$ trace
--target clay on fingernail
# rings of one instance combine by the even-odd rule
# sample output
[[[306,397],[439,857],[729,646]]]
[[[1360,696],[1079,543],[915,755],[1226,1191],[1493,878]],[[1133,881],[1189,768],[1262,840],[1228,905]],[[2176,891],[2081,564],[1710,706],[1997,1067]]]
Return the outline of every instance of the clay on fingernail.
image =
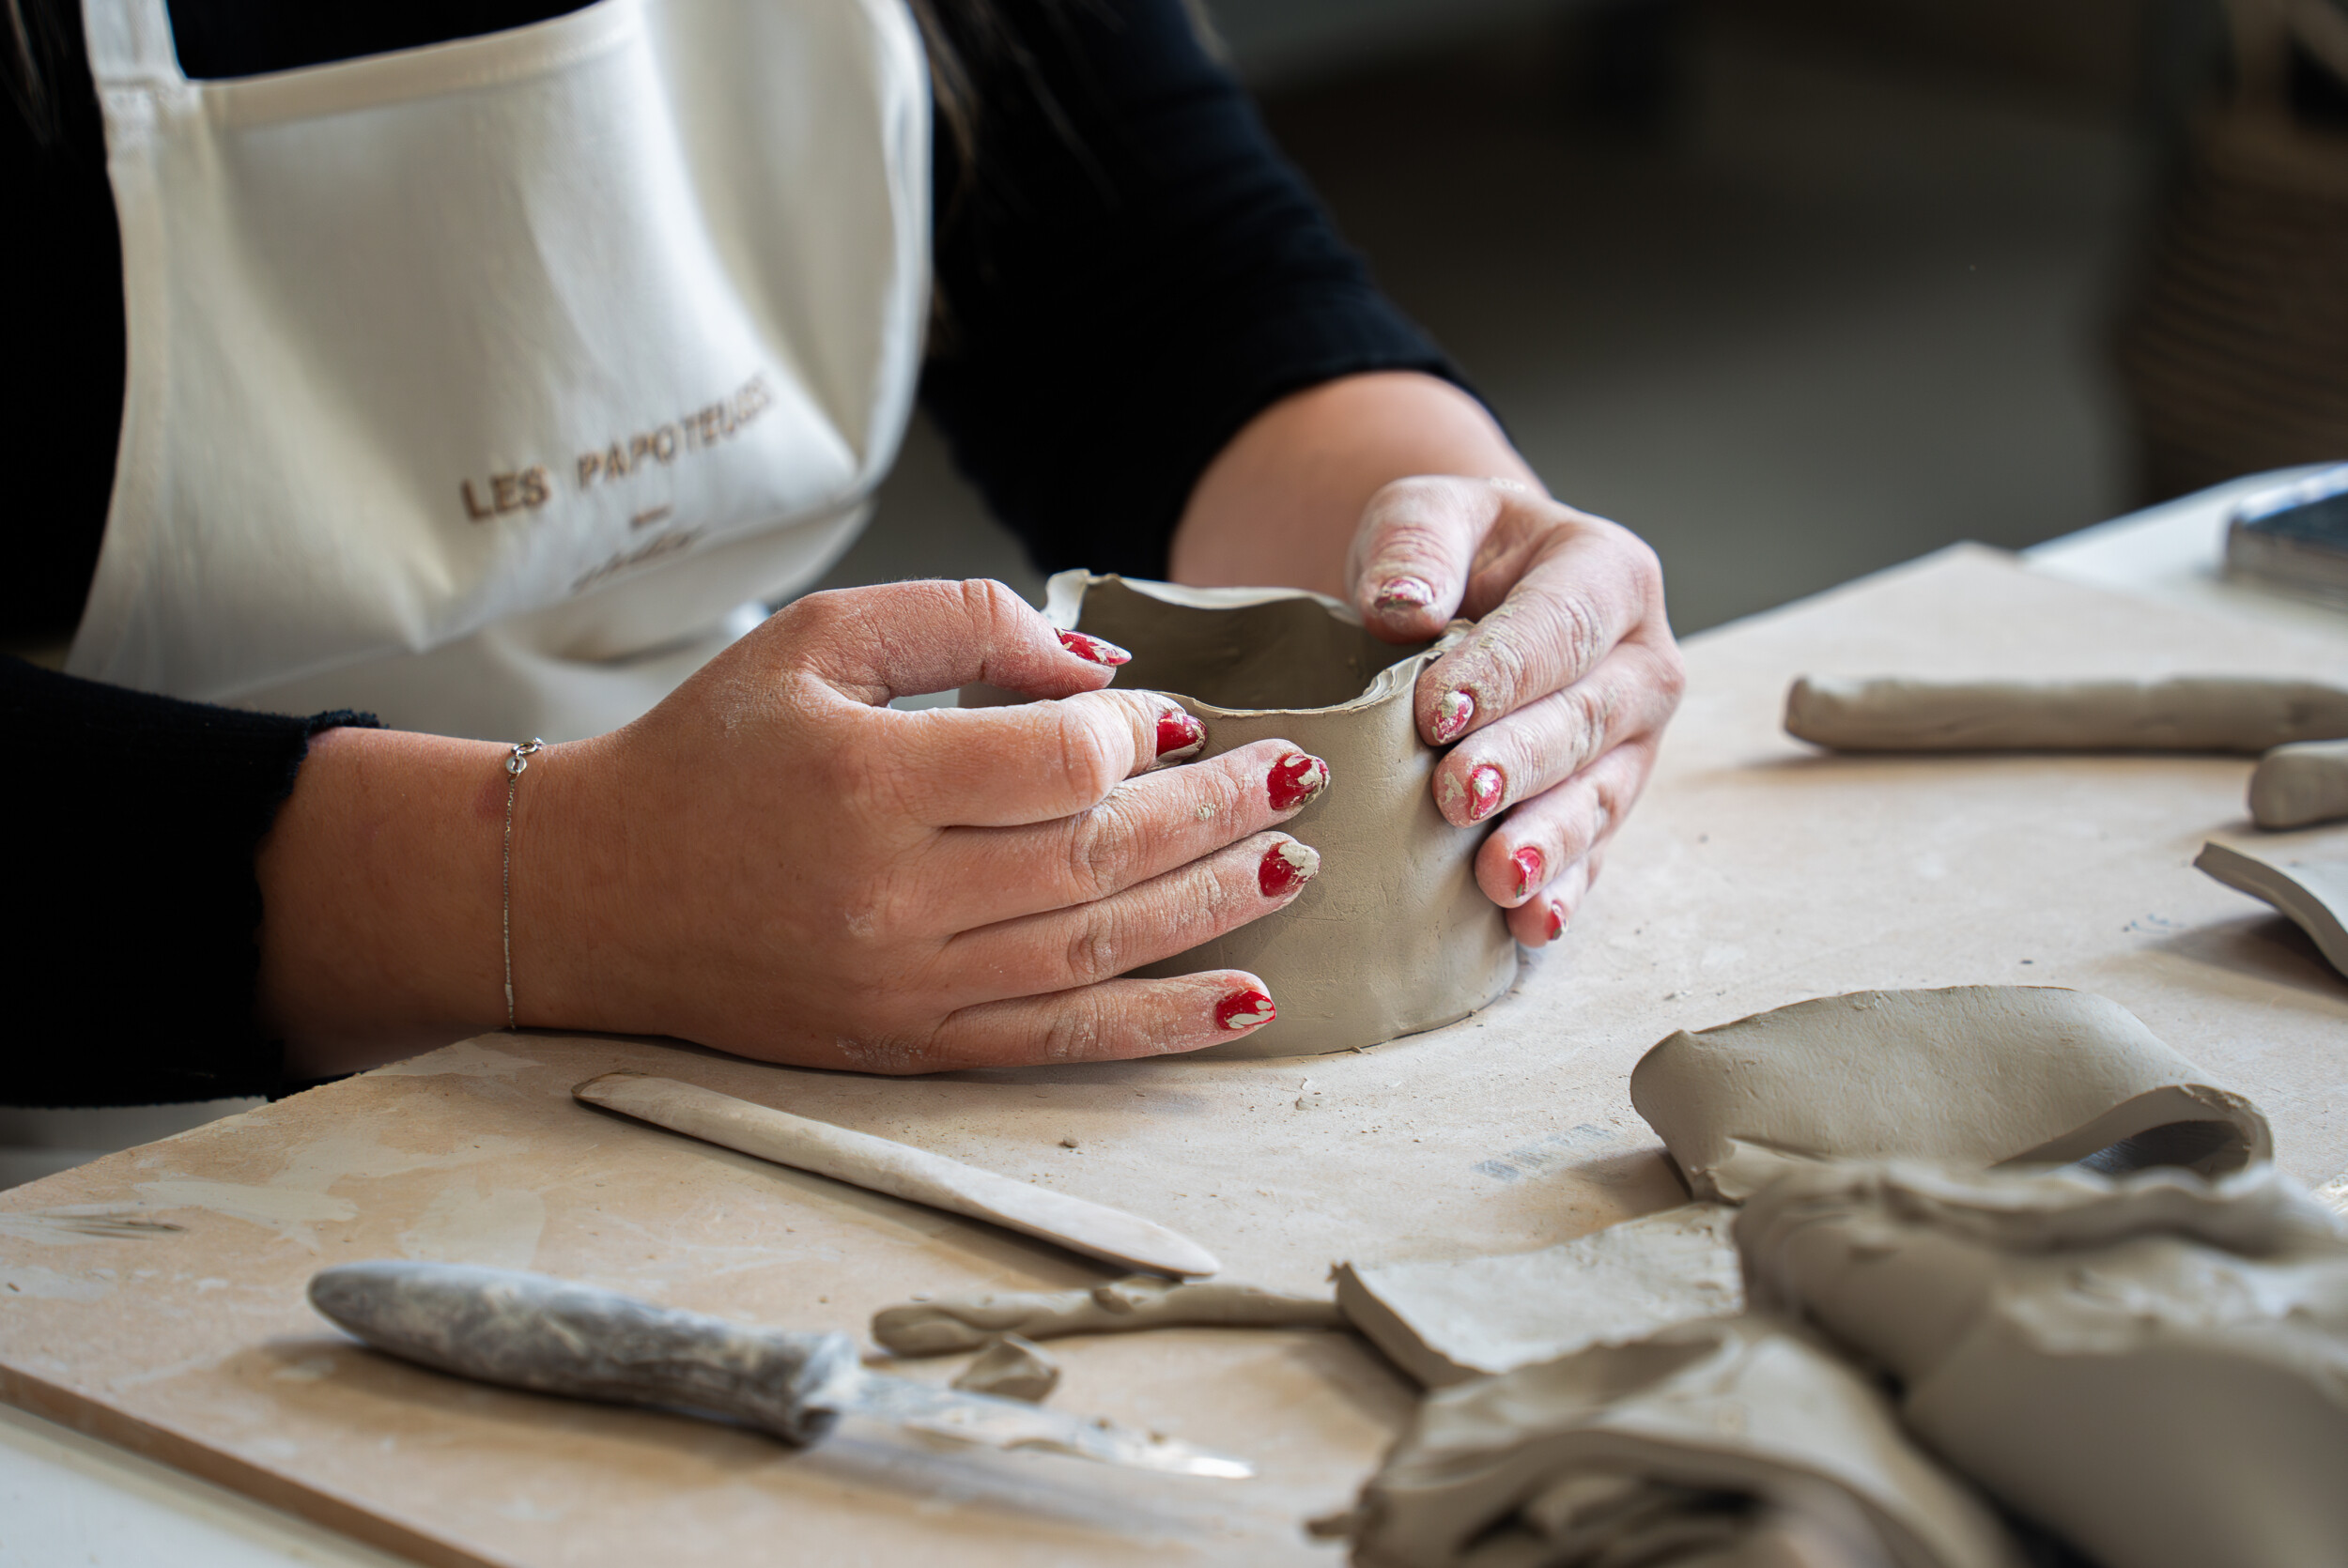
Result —
[[[1110,642],[1079,632],[1060,631],[1058,638],[1066,650],[1079,657],[1103,666],[1114,668],[1129,663],[1133,656],[1129,652]]]
[[[1413,576],[1397,576],[1381,584],[1373,600],[1374,607],[1384,610],[1400,610],[1425,608],[1434,604],[1433,587],[1423,579]]]
[[[1472,696],[1465,691],[1454,690],[1444,694],[1439,700],[1436,709],[1434,730],[1438,744],[1453,741],[1467,729],[1475,716],[1475,705]]]
[[[1284,840],[1268,849],[1259,863],[1259,879],[1260,892],[1268,899],[1279,897],[1312,878],[1319,871],[1321,856],[1311,847],[1293,840]]]
[[[1156,756],[1159,761],[1178,761],[1194,755],[1204,747],[1206,737],[1204,726],[1194,716],[1179,708],[1164,713],[1159,719],[1156,730]]]
[[[1538,848],[1528,846],[1516,851],[1510,857],[1510,862],[1517,874],[1516,893],[1518,898],[1524,899],[1544,881],[1545,864]]]
[[[1218,1025],[1228,1030],[1243,1030],[1274,1021],[1276,1017],[1276,1008],[1271,997],[1261,990],[1248,989],[1231,993],[1217,1003],[1215,1016]]]
[[[1267,780],[1268,799],[1273,808],[1285,811],[1302,807],[1318,796],[1328,783],[1329,772],[1326,761],[1307,754],[1292,752],[1283,756],[1271,769]]]
[[[1556,940],[1562,933],[1565,924],[1565,918],[1562,906],[1552,902],[1548,913],[1547,938],[1552,941]]]
[[[1471,772],[1468,782],[1470,822],[1479,821],[1492,812],[1502,804],[1506,794],[1506,778],[1498,767],[1488,764],[1479,766]]]

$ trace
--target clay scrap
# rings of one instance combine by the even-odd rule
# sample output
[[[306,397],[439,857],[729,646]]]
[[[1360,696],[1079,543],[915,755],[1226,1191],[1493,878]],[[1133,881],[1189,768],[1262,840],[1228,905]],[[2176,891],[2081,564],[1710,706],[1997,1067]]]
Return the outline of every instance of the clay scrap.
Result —
[[[1736,1313],[1744,1299],[1738,1257],[1727,1233],[1733,1210],[1718,1204],[1694,1204],[1625,1222],[1560,1245],[1531,1253],[1448,1261],[1340,1265],[1335,1272],[1336,1307],[1398,1367],[1429,1389],[1553,1360],[1598,1343],[1632,1340],[1674,1323]]]
[[[996,1223],[1112,1263],[1177,1276],[1213,1274],[1221,1265],[1205,1248],[1166,1227],[1113,1208],[1017,1180],[906,1145],[833,1126],[675,1080],[630,1071],[613,1071],[579,1084],[572,1091],[576,1099],[728,1148],[942,1210]]]
[[[2252,677],[2186,676],[2141,680],[2042,681],[1945,681],[1895,678],[1851,679],[1804,675],[1795,680],[1788,693],[1784,728],[1798,739],[1843,751],[2169,751],[2256,754],[2296,742],[2348,738],[2348,689],[2309,681]]]
[[[1499,1568],[1517,1565],[1704,1564],[1710,1568],[1772,1564],[1899,1568],[2018,1568],[2019,1558],[2000,1521],[1902,1433],[1889,1402],[1872,1382],[1795,1328],[1764,1317],[1747,1316],[1685,1323],[1632,1344],[1595,1345],[1573,1355],[1431,1393],[1341,1527],[1352,1539],[1357,1568]]]
[[[1060,1367],[1040,1346],[1015,1333],[996,1337],[951,1381],[955,1390],[1040,1404],[1055,1390],[1060,1377]]]
[[[2197,857],[2194,866],[2219,882],[2266,902],[2298,925],[2306,932],[2334,969],[2348,976],[2348,860],[2302,861],[2284,864],[2217,842],[2208,842]]]
[[[2080,1171],[2022,1175],[1891,1165],[1799,1170],[1755,1197],[1734,1226],[1754,1306],[1803,1318],[1846,1353],[1898,1380],[1901,1416],[1910,1434],[2011,1508],[2054,1531],[2104,1568],[2275,1568],[2338,1560],[2348,1538],[2348,1486],[2340,1485],[2340,1456],[2348,1452],[2348,1237],[2269,1164],[2212,1180],[2170,1169],[2113,1179]]]
[[[1837,1159],[1923,1158],[1979,1167],[2090,1161],[2109,1172],[2169,1163],[2214,1174],[2271,1158],[2272,1133],[2258,1109],[2166,1046],[2125,1009],[2101,996],[2056,988],[1969,987],[1941,990],[1866,992],[1806,1001],[1702,1031],[1676,1033],[1648,1051],[1630,1074],[1631,1102],[1661,1138],[1698,1200],[1740,1204],[1786,1170]]]
[[[1430,784],[1440,753],[1418,738],[1413,699],[1418,676],[1450,643],[1397,647],[1375,638],[1347,606],[1321,595],[1286,589],[1198,589],[1073,571],[1050,578],[1045,611],[1057,625],[1105,638],[1133,653],[1118,684],[1173,695],[1207,730],[1203,760],[1266,739],[1283,739],[1330,763],[1330,786],[1283,827],[1321,855],[1321,870],[1289,908],[1136,973],[1155,977],[1225,967],[1252,971],[1265,980],[1280,1009],[1276,1022],[1193,1055],[1290,1056],[1360,1048],[1450,1023],[1496,1000],[1516,978],[1518,956],[1503,916],[1475,885],[1473,865],[1486,829],[1452,827],[1433,803]],[[999,699],[1003,694],[965,689],[965,706]]]
[[[1336,1304],[1326,1299],[1283,1295],[1248,1285],[1227,1283],[1176,1283],[1137,1276],[1085,1289],[1027,1293],[999,1293],[910,1303],[883,1309],[873,1316],[873,1342],[894,1354],[915,1358],[977,1349],[997,1335],[1015,1334],[1029,1340],[1175,1327],[1290,1328],[1344,1328]]]
[[[2348,742],[2305,742],[2278,747],[2263,757],[2253,772],[2248,792],[2248,805],[2254,821],[2262,829],[2288,830],[2348,817]]]

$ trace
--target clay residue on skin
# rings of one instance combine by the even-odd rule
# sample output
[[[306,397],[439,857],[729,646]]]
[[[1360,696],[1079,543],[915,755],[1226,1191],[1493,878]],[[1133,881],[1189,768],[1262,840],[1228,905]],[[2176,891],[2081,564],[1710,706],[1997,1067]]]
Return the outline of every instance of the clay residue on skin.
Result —
[[[1042,1348],[1021,1335],[1008,1334],[993,1340],[952,1381],[952,1387],[960,1391],[1040,1404],[1054,1391],[1060,1377],[1060,1368]]]
[[[1892,1163],[1795,1171],[1755,1197],[1734,1225],[1754,1306],[1808,1321],[1861,1363],[1896,1378],[1907,1428],[1989,1493],[2109,1568],[2204,1568],[2215,1563],[2278,1567],[2334,1558],[2348,1536],[2348,1487],[2340,1483],[2340,1455],[2348,1453],[2348,1237],[2268,1163],[2214,1180],[2170,1169],[2112,1179],[2079,1171],[2018,1175]]]
[[[1851,751],[2138,750],[2257,754],[2294,742],[2348,737],[2348,690],[2310,681],[2255,677],[2187,676],[2138,680],[1952,682],[1891,678],[1859,679],[1804,676],[1789,688],[1784,719],[1786,732],[1822,746]]]
[[[1032,1341],[1083,1333],[1123,1332],[1166,1327],[1337,1328],[1344,1324],[1333,1300],[1284,1295],[1253,1286],[1221,1282],[1176,1284],[1142,1275],[1089,1288],[1052,1292],[991,1294],[905,1304],[882,1310],[873,1317],[872,1337],[885,1349],[902,1356],[934,1356],[979,1348],[996,1335],[1014,1334]]]

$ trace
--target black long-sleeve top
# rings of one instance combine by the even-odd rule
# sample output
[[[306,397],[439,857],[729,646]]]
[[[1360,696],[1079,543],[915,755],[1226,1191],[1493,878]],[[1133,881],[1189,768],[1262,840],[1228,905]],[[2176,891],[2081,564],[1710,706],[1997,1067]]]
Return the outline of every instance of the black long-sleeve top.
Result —
[[[935,269],[940,299],[921,394],[964,470],[1045,570],[1075,564],[1161,576],[1171,531],[1198,472],[1250,417],[1288,392],[1362,370],[1415,369],[1457,378],[1444,357],[1382,296],[1273,145],[1238,85],[1203,50],[1179,0],[935,0],[976,109],[968,149],[950,114],[936,119]],[[18,1036],[6,1099],[29,1104],[129,1103],[277,1091],[281,1053],[252,1021],[261,902],[252,860],[319,728],[371,720],[347,713],[300,717],[250,714],[110,688],[0,658],[9,874],[0,970]],[[124,395],[121,265],[98,114],[70,4],[28,16],[56,108],[47,134],[0,102],[8,311],[0,312],[9,432],[23,453],[0,513],[10,559],[0,574],[0,638],[17,644],[70,635],[95,571]],[[190,76],[218,79],[295,68],[522,25],[579,8],[579,0],[424,0],[397,7],[320,6],[313,0],[172,0],[178,52]]]

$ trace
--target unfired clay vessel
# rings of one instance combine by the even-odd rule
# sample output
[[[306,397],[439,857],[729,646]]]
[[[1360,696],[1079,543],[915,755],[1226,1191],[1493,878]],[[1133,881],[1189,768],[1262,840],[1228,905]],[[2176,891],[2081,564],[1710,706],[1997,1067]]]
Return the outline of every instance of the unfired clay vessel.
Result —
[[[2173,1170],[2111,1179],[2078,1171],[2021,1175],[1891,1164],[1798,1170],[1755,1197],[1734,1225],[1754,1306],[1803,1316],[1846,1351],[1899,1380],[1901,1415],[1910,1432],[1952,1466],[2106,1568],[2290,1568],[2348,1560],[2348,1246],[2331,1219],[2265,1164],[2214,1181]]]
[[[871,1322],[874,1343],[896,1355],[915,1357],[947,1354],[979,1347],[1000,1334],[1016,1334],[1029,1340],[1186,1326],[1338,1328],[1344,1325],[1336,1306],[1328,1299],[1283,1295],[1249,1285],[1225,1283],[1175,1283],[1137,1276],[1094,1287],[1053,1292],[1006,1292],[911,1303],[880,1310]]]
[[[2348,742],[2315,741],[2279,746],[2263,757],[2252,774],[2248,804],[2257,825],[2271,830],[2285,830],[2348,817]]]
[[[1734,1313],[1743,1305],[1742,1282],[1727,1225],[1735,1210],[1719,1204],[1693,1204],[1634,1219],[1542,1251],[1446,1261],[1339,1265],[1334,1275],[1338,1309],[1390,1359],[1426,1387],[1442,1387],[1555,1359],[1598,1343],[1630,1341],[1676,1323]]]
[[[1846,751],[2141,750],[2257,754],[2292,742],[2348,737],[2348,690],[2308,681],[2194,675],[2147,680],[1951,682],[1892,678],[1864,679],[1801,676],[1788,691],[1784,726],[1789,734],[1823,746]]]
[[[2267,902],[2301,927],[2335,969],[2348,976],[2348,860],[2308,861],[2286,864],[2212,841],[2205,844],[2194,865],[2214,879]]]
[[[1886,1397],[1865,1378],[1787,1323],[1747,1315],[1683,1324],[1632,1344],[1607,1345],[1430,1394],[1346,1522],[1360,1568],[1502,1568],[1601,1564],[1877,1568],[2020,1568],[2008,1534],[1985,1507],[1903,1435]]]
[[[1274,1023],[1197,1053],[1274,1058],[1364,1047],[1452,1022],[1497,999],[1515,979],[1518,957],[1503,915],[1475,886],[1472,863],[1487,829],[1452,827],[1434,806],[1429,781],[1440,754],[1418,737],[1412,698],[1418,674],[1448,643],[1400,647],[1378,640],[1337,601],[1292,590],[1198,590],[1074,572],[1052,577],[1045,610],[1056,625],[1104,638],[1134,653],[1118,684],[1169,693],[1206,726],[1205,759],[1265,739],[1284,739],[1329,762],[1330,786],[1282,828],[1321,854],[1320,872],[1287,908],[1138,973],[1158,977],[1228,966],[1262,977],[1279,1010]],[[965,693],[965,705],[991,699],[983,693]]]
[[[2266,1119],[2243,1097],[2217,1085],[2116,1004],[2090,993],[2053,988],[1969,987],[1924,991],[1864,992],[1799,1003],[1700,1032],[1677,1032],[1650,1050],[1631,1072],[1631,1102],[1660,1135],[1698,1199],[1740,1203],[1790,1167],[1837,1159],[1926,1158],[1985,1168],[2008,1162],[2054,1164],[2091,1159],[2107,1170],[2170,1163],[2215,1173],[2272,1157]]]

